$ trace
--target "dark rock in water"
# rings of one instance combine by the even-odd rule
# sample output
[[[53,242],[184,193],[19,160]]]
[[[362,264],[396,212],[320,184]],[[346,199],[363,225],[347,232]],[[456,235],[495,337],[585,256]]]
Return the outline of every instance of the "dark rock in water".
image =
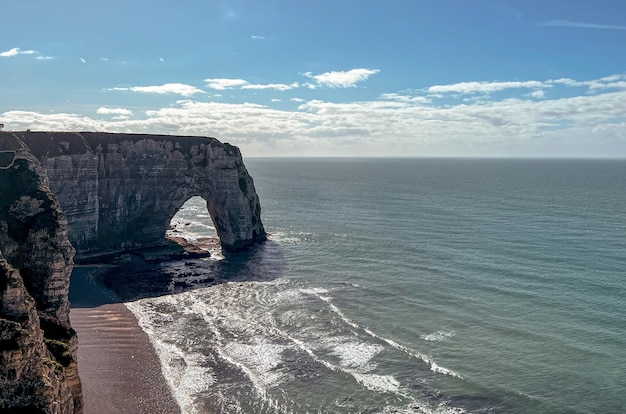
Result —
[[[10,151],[4,153],[0,174],[0,412],[55,413],[82,413],[82,395],[76,360],[77,342],[75,332],[70,326],[68,292],[73,262],[74,250],[67,237],[67,222],[56,199],[48,188],[45,173],[37,159],[17,140],[12,140]],[[9,162],[7,153],[13,157]]]
[[[267,238],[260,217],[260,205],[253,181],[246,169],[238,148],[213,138],[132,134],[48,132],[0,132],[0,153],[12,151],[19,147],[15,142],[22,142],[39,159],[48,176],[50,188],[57,198],[69,222],[69,238],[77,251],[75,259],[79,262],[105,256],[115,257],[124,252],[163,245],[170,220],[189,198],[201,195],[207,202],[207,209],[213,219],[223,250],[238,251]]]

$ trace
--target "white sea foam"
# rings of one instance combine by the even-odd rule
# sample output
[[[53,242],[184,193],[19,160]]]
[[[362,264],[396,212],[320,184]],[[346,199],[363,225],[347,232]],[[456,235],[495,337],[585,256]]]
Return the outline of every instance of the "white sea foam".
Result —
[[[466,414],[467,410],[457,407],[450,407],[445,402],[434,408],[427,407],[427,404],[416,401],[414,401],[409,404],[400,407],[394,406],[386,406],[380,414]]]
[[[441,367],[431,360],[430,365],[430,369],[435,372],[455,377],[460,378],[462,378],[459,374],[449,369],[442,367]]]
[[[420,335],[420,338],[427,341],[439,341],[444,340],[453,337],[457,334],[453,331],[444,331],[440,330],[426,335]]]
[[[291,231],[275,230],[270,234],[270,239],[275,241],[279,243],[292,244],[299,244],[311,242],[315,240],[314,234],[305,232],[295,232]]]
[[[333,364],[317,356],[313,349],[304,342],[290,335],[286,334],[287,338],[297,345],[299,349],[303,351],[307,354],[316,362],[324,366],[332,371],[344,371],[340,367]]]
[[[182,351],[178,346],[167,340],[167,336],[162,335],[158,328],[163,322],[159,317],[167,316],[154,311],[148,299],[125,303],[126,307],[134,314],[138,321],[139,326],[146,332],[160,360],[162,372],[178,404],[183,412],[193,414],[197,412],[194,402],[194,394],[200,393],[209,390],[215,382],[215,376],[211,369],[207,367],[205,356],[199,353],[188,353]]]
[[[400,384],[393,376],[359,372],[363,369],[363,365],[354,365],[356,361],[349,358],[347,361],[342,360],[342,363],[345,362],[347,366],[342,366],[336,365],[320,357],[304,342],[295,338],[291,337],[289,338],[317,362],[333,371],[342,372],[351,376],[360,384],[371,391],[378,392],[392,393],[401,396],[405,396],[401,391]],[[340,340],[340,338],[327,338],[325,342],[334,342]],[[366,362],[364,358],[357,358],[361,363]],[[370,349],[370,357],[372,352]],[[356,367],[361,369],[354,369]]]
[[[463,377],[458,373],[452,370],[442,367],[438,365],[428,356],[412,350],[390,339],[383,337],[379,335],[367,328],[364,328],[365,331],[372,336],[376,337],[408,355],[427,363],[432,371],[462,379]]]
[[[394,377],[390,375],[366,374],[353,372],[351,373],[358,382],[369,390],[377,392],[391,393],[399,395],[402,395],[399,382]]]
[[[281,354],[287,346],[281,346],[257,337],[255,343],[247,343],[229,342],[223,346],[223,351],[229,355],[232,359],[249,368],[252,375],[260,381],[264,387],[271,387],[279,385],[287,377],[286,373],[276,369],[282,361]]]
[[[312,346],[320,350],[329,349],[331,353],[339,358],[339,365],[334,364],[317,355],[313,348],[304,342],[290,336],[290,339],[308,354],[317,362],[334,371],[339,371],[350,375],[361,385],[371,391],[395,394],[404,398],[405,394],[401,389],[400,383],[391,375],[382,375],[370,372],[376,369],[376,365],[370,361],[385,349],[381,344],[359,341],[355,340],[355,336],[322,336]],[[327,303],[330,309],[339,316],[342,321],[352,328],[359,329],[359,325],[345,316],[341,310],[331,303],[332,298],[326,295],[331,291],[322,288],[299,289],[303,293],[315,296]]]
[[[148,334],[160,357],[163,373],[168,382],[179,405],[184,413],[195,413],[198,405],[194,396],[200,393],[211,393],[219,404],[228,407],[227,412],[245,412],[238,403],[214,385],[217,381],[215,376],[209,368],[205,368],[207,360],[201,353],[210,348],[215,351],[218,358],[234,367],[248,378],[259,399],[259,403],[266,407],[272,408],[271,412],[285,412],[285,408],[268,394],[268,388],[278,385],[288,374],[275,369],[281,362],[281,353],[285,347],[274,343],[262,336],[257,338],[253,332],[249,332],[253,339],[246,342],[225,339],[231,337],[245,336],[250,325],[254,323],[252,315],[241,315],[236,306],[229,308],[222,308],[222,301],[228,301],[230,289],[246,294],[246,287],[236,283],[231,286],[224,286],[193,291],[134,302],[127,304],[139,320],[142,327]],[[206,323],[204,329],[211,335],[199,341],[198,353],[186,346],[184,351],[172,342],[182,340],[193,348],[195,344],[176,333],[176,322],[188,320],[192,321],[200,316]],[[159,312],[155,309],[170,305],[173,311],[184,317],[172,320],[171,330],[159,322]]]
[[[388,345],[429,364],[431,371],[458,377],[455,372],[439,366],[429,358],[377,334],[347,317],[332,301],[331,290],[323,288],[290,288],[284,285],[294,282],[279,280],[268,282],[233,282],[190,291],[179,294],[141,300],[127,304],[151,339],[161,361],[163,373],[184,413],[195,413],[200,406],[198,398],[204,398],[208,395],[228,412],[249,412],[248,402],[259,411],[276,413],[293,411],[289,406],[291,398],[282,390],[286,383],[296,380],[297,367],[290,367],[295,354],[296,361],[311,360],[321,368],[349,375],[363,391],[392,395],[404,401],[411,400],[413,391],[405,387],[390,373],[378,371],[377,356],[386,350]],[[247,381],[237,380],[236,391],[226,382],[221,385],[223,371],[216,377],[211,368],[218,360],[234,368],[233,375],[243,375]],[[240,404],[241,395],[250,395],[252,399]],[[183,333],[190,328],[193,335],[188,337]]]
[[[298,291],[304,294],[318,296],[324,294],[328,294],[330,291],[328,289],[322,288],[317,288],[314,287],[310,288],[302,288]]]
[[[332,352],[340,358],[341,365],[345,367],[355,368],[364,371],[369,371],[375,367],[370,362],[374,357],[384,350],[384,347],[378,344],[374,344],[361,342],[344,342],[334,347]]]
[[[462,379],[463,377],[458,373],[450,369],[439,366],[428,356],[412,350],[392,340],[379,335],[368,328],[360,325],[348,317],[335,305],[331,302],[332,298],[320,294],[326,293],[328,292],[319,292],[315,291],[311,293],[314,294],[320,299],[328,303],[330,310],[337,314],[344,322],[353,328],[358,330],[362,330],[371,336],[385,342],[394,348],[399,350],[408,355],[427,363],[432,371],[442,374]],[[454,332],[446,333],[449,336],[454,336]]]

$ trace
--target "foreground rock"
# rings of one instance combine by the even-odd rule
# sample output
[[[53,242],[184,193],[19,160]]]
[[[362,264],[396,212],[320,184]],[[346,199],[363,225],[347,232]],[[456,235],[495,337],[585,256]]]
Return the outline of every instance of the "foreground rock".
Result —
[[[55,198],[48,188],[45,173],[38,160],[16,141],[14,150],[0,153],[0,413],[82,413],[82,396],[76,361],[77,340],[74,330],[70,327],[68,294],[74,251],[67,237],[67,222]]]
[[[260,205],[253,181],[246,169],[238,148],[212,138],[87,132],[83,133],[31,132],[0,132],[0,150],[11,150],[17,141],[26,145],[39,160],[48,174],[50,188],[58,199],[69,223],[69,238],[77,251],[75,260],[80,261],[117,255],[128,251],[165,245],[165,233],[171,219],[187,200],[194,196],[202,196],[207,202],[207,209],[213,219],[223,250],[238,251],[267,238],[260,216]]]

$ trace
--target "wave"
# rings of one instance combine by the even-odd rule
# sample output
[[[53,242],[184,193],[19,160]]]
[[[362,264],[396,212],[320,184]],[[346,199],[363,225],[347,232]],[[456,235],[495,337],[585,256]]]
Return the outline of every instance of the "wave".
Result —
[[[420,406],[423,413],[440,412],[427,402],[428,397],[418,395],[412,387],[402,382],[388,366],[389,359],[402,361],[389,353],[398,350],[415,359],[427,363],[433,372],[461,378],[458,373],[439,366],[430,358],[380,335],[348,318],[332,301],[332,289],[298,286],[298,282],[279,279],[272,281],[231,282],[172,295],[138,300],[127,304],[152,341],[161,361],[162,370],[183,413],[201,412],[206,401],[213,401],[214,410],[230,412],[254,412],[263,413],[328,411],[322,407],[342,401],[341,392],[362,396],[349,401],[346,412],[362,411],[366,406],[364,400],[372,399],[382,401],[381,409],[404,404],[408,407]],[[308,399],[300,396],[308,392],[313,394]],[[243,401],[242,395],[251,396]]]
[[[338,307],[331,303],[331,298],[328,296],[323,296],[315,292],[314,294],[320,299],[328,303],[331,311],[335,312],[347,324],[356,329],[364,331],[369,335],[382,341],[412,357],[427,363],[432,371],[457,378],[463,379],[462,375],[452,370],[438,365],[433,359],[428,356],[413,350],[394,341],[378,334],[366,327],[360,325],[345,315]]]

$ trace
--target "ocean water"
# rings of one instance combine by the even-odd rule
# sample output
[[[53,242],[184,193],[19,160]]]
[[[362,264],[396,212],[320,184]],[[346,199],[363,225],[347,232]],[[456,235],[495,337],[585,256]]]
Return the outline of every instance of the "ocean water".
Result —
[[[262,202],[264,223],[271,240],[245,253],[162,265],[161,272],[173,275],[167,294],[147,297],[128,303],[160,355],[164,373],[184,413],[626,413],[626,161],[409,159],[251,159],[246,161]],[[193,198],[172,221],[176,232],[192,239],[215,234],[202,198]]]

